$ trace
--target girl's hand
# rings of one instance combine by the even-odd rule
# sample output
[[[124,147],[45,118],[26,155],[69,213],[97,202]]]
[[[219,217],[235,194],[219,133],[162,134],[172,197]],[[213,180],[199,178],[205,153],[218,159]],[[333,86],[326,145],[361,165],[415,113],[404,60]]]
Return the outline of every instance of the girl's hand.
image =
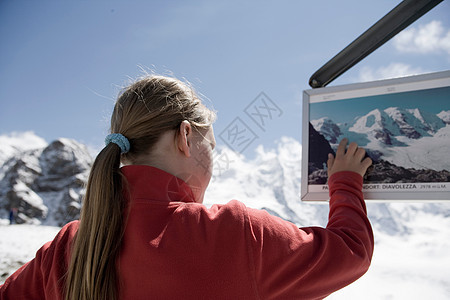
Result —
[[[365,151],[363,148],[359,148],[357,144],[353,142],[349,144],[347,151],[346,152],[346,147],[348,140],[345,138],[341,140],[341,141],[336,152],[336,157],[334,157],[332,153],[328,154],[328,159],[327,163],[328,167],[328,177],[337,172],[344,171],[352,171],[358,173],[363,177],[368,167],[372,164],[372,160],[368,157],[364,159],[365,155]]]

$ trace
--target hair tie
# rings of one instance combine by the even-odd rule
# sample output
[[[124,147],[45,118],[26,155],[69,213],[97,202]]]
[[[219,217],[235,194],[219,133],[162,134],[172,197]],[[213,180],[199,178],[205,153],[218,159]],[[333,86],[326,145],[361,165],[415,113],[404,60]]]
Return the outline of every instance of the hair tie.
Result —
[[[105,139],[105,143],[106,147],[111,142],[116,144],[120,147],[121,151],[121,155],[122,154],[129,152],[130,148],[130,144],[127,138],[123,135],[119,133],[111,133],[113,134],[109,134]]]

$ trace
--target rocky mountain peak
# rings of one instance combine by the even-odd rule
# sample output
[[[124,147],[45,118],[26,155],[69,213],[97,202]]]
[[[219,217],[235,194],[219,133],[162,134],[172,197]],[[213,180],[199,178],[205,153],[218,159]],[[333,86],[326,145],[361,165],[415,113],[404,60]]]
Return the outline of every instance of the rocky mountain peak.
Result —
[[[76,141],[65,138],[61,138],[56,140],[47,146],[43,151],[39,159],[42,166],[44,166],[43,172],[47,172],[46,175],[65,176],[72,174],[80,173],[84,172],[90,168],[91,158],[86,147]]]
[[[312,126],[324,136],[332,143],[337,143],[337,137],[341,135],[342,133],[338,125],[331,120],[330,118],[326,117],[316,120],[312,120],[311,122]]]
[[[374,140],[388,146],[405,146],[404,138],[416,140],[424,137],[433,136],[441,129],[450,123],[450,111],[443,111],[438,115],[427,112],[417,108],[407,109],[396,107],[390,107],[383,110],[375,109],[362,116],[355,119],[353,123],[347,126],[335,123],[330,119],[326,117],[316,120],[312,120],[311,123],[317,131],[325,137],[330,143],[334,144],[344,136],[349,136],[358,137],[362,141],[363,136],[367,140]]]
[[[446,111],[442,111],[438,114],[436,115],[446,124],[450,124],[450,110]]]
[[[87,148],[83,145],[71,139],[61,138],[40,149],[28,150],[20,152],[5,162],[0,170],[0,215],[6,216],[11,208],[18,208],[18,213],[16,219],[18,223],[37,223],[62,225],[78,217],[85,183],[87,180],[92,160]]]

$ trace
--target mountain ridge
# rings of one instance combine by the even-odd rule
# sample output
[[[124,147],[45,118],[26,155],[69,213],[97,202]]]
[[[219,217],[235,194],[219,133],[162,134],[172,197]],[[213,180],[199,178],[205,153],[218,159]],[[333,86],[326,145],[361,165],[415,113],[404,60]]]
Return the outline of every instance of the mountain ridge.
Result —
[[[450,144],[450,111],[442,111],[438,114],[434,114],[418,109],[403,109],[396,107],[389,107],[383,110],[375,109],[362,116],[356,117],[352,123],[336,123],[330,118],[326,117],[310,121],[314,128],[329,141],[332,147],[336,147],[336,143],[345,136],[370,152],[377,153],[377,157],[403,168],[415,168],[419,169],[425,166],[437,171],[450,170],[450,160],[443,162],[436,157],[445,157],[442,146]],[[409,152],[413,153],[414,158],[410,158]]]
[[[17,209],[16,222],[21,223],[61,226],[78,217],[81,206],[81,200],[84,193],[84,186],[87,180],[92,160],[86,146],[70,139],[60,138],[40,148],[30,150],[27,146],[23,152],[17,151],[4,162],[0,169],[0,218],[6,218],[11,209]]]
[[[215,168],[210,185],[206,192],[204,204],[208,206],[217,203],[225,203],[233,199],[239,200],[251,208],[265,209],[271,213],[301,226],[317,225],[325,227],[329,206],[309,203],[300,201],[301,165],[302,145],[296,140],[289,137],[282,137],[277,143],[277,149],[269,149],[259,146],[255,158],[251,160],[227,148],[218,149],[214,161]],[[85,146],[73,140],[59,139],[40,149],[26,150],[5,162],[1,169],[3,174],[0,183],[0,218],[6,219],[12,199],[22,205],[18,216],[20,222],[58,226],[62,226],[65,222],[78,218],[85,186],[92,160]],[[393,203],[369,203],[369,216],[379,230],[397,235],[408,234],[407,226]],[[450,205],[446,203],[426,203],[408,214],[418,213],[422,210],[429,214],[450,217]],[[411,204],[404,209],[411,210]]]

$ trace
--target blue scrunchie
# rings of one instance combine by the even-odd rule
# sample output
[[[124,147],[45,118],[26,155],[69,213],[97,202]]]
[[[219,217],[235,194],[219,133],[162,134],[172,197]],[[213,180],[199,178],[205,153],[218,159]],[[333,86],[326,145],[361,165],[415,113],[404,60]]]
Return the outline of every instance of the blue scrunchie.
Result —
[[[122,155],[124,153],[125,153],[129,152],[130,148],[130,144],[127,138],[123,135],[119,133],[111,133],[113,134],[109,134],[105,139],[105,145],[107,145],[112,142],[113,143],[117,144],[120,147]]]

